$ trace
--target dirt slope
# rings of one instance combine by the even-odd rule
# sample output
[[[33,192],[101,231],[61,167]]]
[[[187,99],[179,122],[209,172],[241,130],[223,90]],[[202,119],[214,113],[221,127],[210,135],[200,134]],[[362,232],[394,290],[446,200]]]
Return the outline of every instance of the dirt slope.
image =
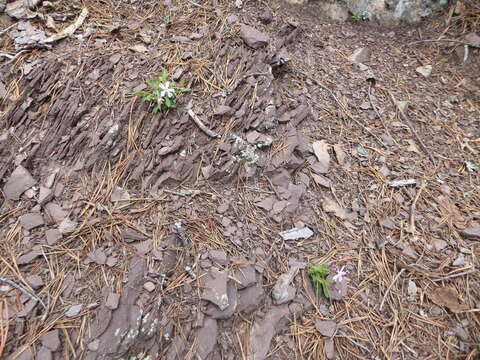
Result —
[[[478,11],[467,1],[468,14],[446,13],[420,27],[381,28],[367,22],[336,23],[322,17],[318,4],[292,8],[281,2],[244,1],[240,10],[233,1],[181,1],[103,2],[85,1],[76,8],[61,0],[44,13],[76,13],[86,6],[90,14],[78,33],[92,27],[92,34],[82,40],[69,38],[56,43],[51,50],[30,50],[2,67],[3,96],[0,125],[0,356],[9,359],[357,359],[473,359],[478,357],[480,293],[478,266],[480,231],[479,124],[480,74],[479,51],[472,33],[478,32]],[[134,92],[145,88],[145,80],[158,76],[165,67],[173,80],[184,79],[192,91],[179,97],[178,108],[156,115]],[[310,283],[306,266],[327,263],[331,269],[330,299],[317,294]],[[294,228],[303,229],[305,237],[286,241],[279,233]],[[2,37],[3,51],[13,53],[13,44],[6,32]],[[417,42],[441,37],[465,42]],[[334,284],[333,277],[343,267],[348,275]],[[194,121],[188,109],[205,125],[204,130]],[[39,19],[31,20],[39,29],[43,26]]]

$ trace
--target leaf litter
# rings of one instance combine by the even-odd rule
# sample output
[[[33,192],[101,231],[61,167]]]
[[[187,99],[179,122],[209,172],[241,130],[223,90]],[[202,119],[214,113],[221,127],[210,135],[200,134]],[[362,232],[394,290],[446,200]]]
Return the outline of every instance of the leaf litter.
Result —
[[[21,284],[3,291],[0,314],[8,313],[8,322],[0,326],[0,356],[19,353],[40,358],[64,356],[90,359],[131,355],[186,359],[193,352],[206,359],[220,357],[287,358],[349,358],[352,353],[368,356],[438,358],[447,352],[458,358],[472,357],[479,339],[475,315],[479,296],[476,278],[478,230],[478,173],[471,155],[478,152],[474,82],[470,79],[478,62],[457,66],[441,52],[453,44],[420,44],[404,47],[419,34],[406,32],[382,35],[359,24],[337,23],[325,28],[314,2],[307,11],[300,7],[266,9],[261,3],[243,2],[240,13],[233,2],[181,2],[149,6],[149,2],[134,5],[137,14],[151,20],[142,23],[132,16],[132,5],[83,2],[81,7],[61,5],[28,8],[18,1],[26,17],[7,33],[2,91],[0,142],[0,175],[5,201],[0,204],[1,259],[0,278]],[[176,110],[154,115],[132,95],[166,67],[175,82],[184,79],[194,91],[180,99]],[[305,271],[294,264],[326,263],[347,265],[351,274],[331,286],[329,300],[315,295]],[[360,43],[368,44],[368,66],[354,66],[341,54],[352,54]],[[415,75],[419,54],[436,62],[429,78]],[[375,71],[374,102],[366,97],[365,74]],[[181,219],[190,241],[180,242],[171,226]],[[60,329],[57,346],[41,335]],[[426,26],[424,35],[434,37],[442,26]],[[394,97],[408,100],[408,106],[399,107]],[[14,326],[17,315],[25,319],[25,326]],[[458,119],[454,128],[442,118]],[[428,153],[435,154],[436,168],[430,161]],[[41,309],[36,296],[50,307]],[[376,63],[389,63],[387,72]],[[392,54],[403,54],[398,64]],[[448,31],[463,31],[454,24]],[[189,108],[202,127],[188,114]],[[68,21],[62,32],[59,22]]]

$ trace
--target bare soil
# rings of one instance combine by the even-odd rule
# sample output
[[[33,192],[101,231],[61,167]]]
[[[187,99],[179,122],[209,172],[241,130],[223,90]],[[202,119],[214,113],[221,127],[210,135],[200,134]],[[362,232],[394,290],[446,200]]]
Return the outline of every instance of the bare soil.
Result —
[[[0,358],[13,359],[477,359],[480,351],[480,283],[479,279],[480,231],[480,52],[477,47],[448,41],[422,41],[443,38],[461,41],[472,32],[480,33],[480,11],[474,1],[465,1],[466,11],[456,16],[451,8],[420,25],[389,28],[366,22],[336,22],[323,18],[318,5],[288,6],[280,1],[244,1],[242,10],[232,1],[182,1],[102,2],[86,0],[72,8],[68,2],[57,1],[48,12],[78,14],[84,6],[91,13],[78,32],[93,28],[93,34],[82,40],[67,37],[48,50],[34,49],[0,66],[2,99],[0,106]],[[145,88],[145,80],[159,76],[165,67],[174,80],[184,79],[192,91],[179,97],[177,108],[153,115],[151,106],[132,93]],[[327,262],[334,273],[345,267],[347,278],[332,287],[330,299],[315,293],[305,267]],[[268,36],[267,44],[247,44],[244,24]],[[279,233],[293,228],[311,230],[313,236],[285,241]],[[352,62],[349,57],[362,46],[370,51],[360,65]],[[15,52],[7,32],[1,36],[2,52]],[[190,108],[209,131],[202,130],[187,112]],[[432,65],[431,75],[423,76],[416,68]],[[5,28],[12,20],[4,13],[0,22]]]

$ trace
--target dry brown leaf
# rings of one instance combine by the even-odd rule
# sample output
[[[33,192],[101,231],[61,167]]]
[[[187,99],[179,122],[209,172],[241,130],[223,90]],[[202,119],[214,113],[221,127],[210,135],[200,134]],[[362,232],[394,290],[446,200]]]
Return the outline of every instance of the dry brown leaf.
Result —
[[[345,164],[346,156],[347,156],[343,149],[343,146],[340,144],[336,144],[334,146],[333,145],[336,156],[336,157],[340,165],[344,165]]]
[[[465,228],[465,219],[456,205],[451,199],[444,195],[440,195],[435,200],[440,207],[441,212],[443,217],[447,219],[453,223],[457,228],[461,229]]]
[[[321,175],[313,174],[312,175],[312,176],[316,184],[329,188],[331,187],[331,181],[327,178]]]
[[[328,149],[329,145],[323,140],[319,141],[317,141],[312,144],[313,149],[316,156],[323,169],[322,173],[324,173],[328,172],[330,163],[330,156],[328,152]]]
[[[432,301],[437,305],[447,307],[454,313],[458,313],[466,311],[469,309],[467,305],[461,303],[459,297],[457,293],[454,289],[447,287],[438,288],[433,290],[433,291],[429,296]]]
[[[324,212],[332,212],[339,218],[343,220],[345,220],[346,219],[348,215],[346,210],[342,207],[334,200],[328,197],[324,197],[323,204],[322,204]]]

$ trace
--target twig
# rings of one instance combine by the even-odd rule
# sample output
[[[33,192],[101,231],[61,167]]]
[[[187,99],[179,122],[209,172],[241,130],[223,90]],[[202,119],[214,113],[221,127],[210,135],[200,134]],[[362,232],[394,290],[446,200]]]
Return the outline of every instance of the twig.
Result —
[[[195,113],[194,113],[192,109],[188,109],[187,113],[200,129],[207,135],[213,138],[220,138],[220,135],[213,131],[207,128],[201,121]]]
[[[365,351],[365,352],[370,353],[371,353],[371,350],[365,346],[357,342],[352,339],[344,332],[340,330],[339,333],[339,334],[353,344],[359,347]]]
[[[265,175],[264,177],[266,178],[269,184],[272,189],[272,190],[276,195],[279,200],[282,200],[282,198],[273,184],[271,180],[268,176]]]
[[[11,25],[4,29],[5,30],[0,31],[0,35],[2,35],[12,28],[13,27],[17,25],[17,23],[15,23]]]
[[[188,196],[192,194],[192,192],[191,191],[187,191],[181,192],[175,191],[164,189],[163,192],[174,195],[181,196]]]
[[[392,92],[389,91],[389,93],[395,106],[396,106],[400,113],[402,118],[407,124],[410,130],[413,134],[423,151],[427,154],[429,158],[432,162],[434,164],[436,163],[434,158],[428,150],[427,148],[416,131],[411,122],[400,106],[397,105],[397,102]]]
[[[233,93],[240,84],[241,82],[250,77],[255,76],[265,76],[272,75],[271,73],[265,72],[253,72],[255,73],[251,73],[243,75],[240,79],[238,79],[232,87],[227,91],[227,95]]]
[[[71,24],[61,31],[41,41],[40,43],[43,44],[51,43],[59,40],[71,35],[82,25],[89,13],[88,9],[87,8],[83,8],[80,14],[76,20],[76,21]]]
[[[405,268],[402,268],[399,272],[395,277],[390,285],[387,289],[385,293],[379,308],[380,311],[382,311],[387,296],[393,286],[398,279],[405,270]]]
[[[463,276],[468,275],[474,273],[478,271],[477,269],[471,269],[466,271],[454,274],[449,275],[444,277],[432,280],[432,282],[437,282],[446,280]]]
[[[0,282],[3,282],[15,288],[20,291],[27,296],[34,300],[39,302],[44,308],[45,309],[47,308],[43,301],[34,294],[24,287],[6,278],[0,277]]]
[[[335,101],[342,109],[345,113],[349,119],[353,121],[359,126],[366,132],[377,140],[380,144],[386,148],[387,148],[387,145],[376,135],[373,132],[360,122],[351,115],[349,113],[345,107],[335,95],[332,90],[331,90],[317,80],[300,71],[300,75],[301,74],[309,79],[317,85],[329,93],[330,95]]]
[[[416,230],[415,223],[415,216],[416,204],[419,198],[421,193],[423,190],[425,186],[425,184],[423,181],[422,184],[417,192],[415,197],[412,203],[410,211],[410,233],[414,234]]]
[[[425,42],[451,42],[470,46],[474,48],[480,48],[480,46],[475,45],[464,41],[453,39],[425,39],[427,40],[423,40],[415,41],[408,44],[410,45]]]
[[[384,121],[383,117],[382,117],[373,101],[371,93],[371,90],[372,86],[370,85],[368,89],[368,94],[370,102],[375,112],[386,132],[389,137],[392,138],[395,143],[396,143],[395,139],[392,137]]]
[[[188,240],[186,232],[182,225],[181,221],[179,221],[174,224],[175,229],[184,249],[185,260],[187,265],[184,269],[193,280],[195,280],[196,276],[193,272],[191,267],[192,263],[189,248]]]
[[[21,55],[29,51],[28,49],[23,49],[12,55],[7,53],[1,52],[0,51],[0,56],[2,57],[6,57],[10,60],[0,65],[2,65],[2,67],[14,61]]]

